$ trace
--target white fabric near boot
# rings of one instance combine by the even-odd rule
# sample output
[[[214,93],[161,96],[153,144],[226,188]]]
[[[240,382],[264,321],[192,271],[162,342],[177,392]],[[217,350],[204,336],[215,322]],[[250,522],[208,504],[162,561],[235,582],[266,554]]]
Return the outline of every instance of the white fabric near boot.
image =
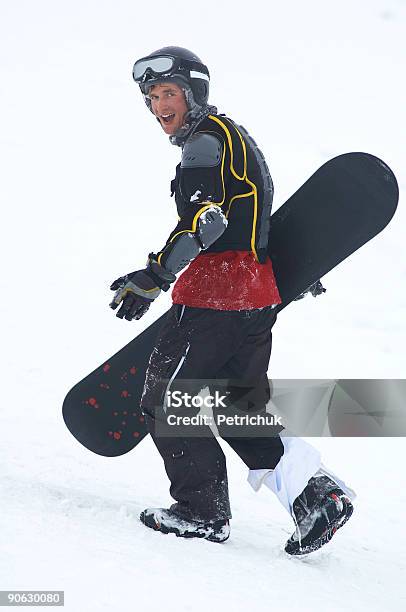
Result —
[[[273,491],[286,510],[292,515],[293,502],[304,489],[312,476],[319,475],[325,475],[331,478],[344,492],[352,500],[356,497],[355,492],[321,463],[321,456],[319,451],[300,438],[280,435],[284,448],[284,454],[274,469],[263,469],[249,470],[248,481],[255,491],[258,491],[263,484]]]

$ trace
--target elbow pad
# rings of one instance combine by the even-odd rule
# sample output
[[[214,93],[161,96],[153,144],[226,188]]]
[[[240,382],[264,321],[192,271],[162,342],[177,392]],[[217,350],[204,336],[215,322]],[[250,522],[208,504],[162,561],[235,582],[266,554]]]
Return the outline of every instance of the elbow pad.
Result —
[[[198,219],[195,232],[183,232],[174,237],[165,247],[159,256],[158,261],[165,269],[174,274],[176,274],[189,264],[201,251],[206,249],[214,243],[224,232],[227,226],[227,220],[220,208],[214,204],[202,212]]]

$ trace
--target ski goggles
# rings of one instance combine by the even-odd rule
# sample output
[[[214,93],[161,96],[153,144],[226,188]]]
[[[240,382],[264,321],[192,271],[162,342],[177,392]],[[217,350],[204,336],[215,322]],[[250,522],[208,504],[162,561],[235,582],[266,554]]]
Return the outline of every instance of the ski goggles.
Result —
[[[169,56],[155,56],[157,57],[143,58],[135,62],[133,69],[133,78],[138,83],[143,83],[148,80],[167,77],[174,75],[184,76],[190,78],[201,78],[209,81],[209,76],[208,69],[200,63],[189,60],[182,59]]]

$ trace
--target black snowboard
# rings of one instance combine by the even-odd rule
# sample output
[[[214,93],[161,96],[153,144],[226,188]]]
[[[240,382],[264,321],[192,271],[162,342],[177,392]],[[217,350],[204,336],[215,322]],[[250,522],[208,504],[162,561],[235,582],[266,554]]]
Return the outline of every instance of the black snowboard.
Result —
[[[337,157],[326,163],[283,205],[272,216],[269,250],[282,302],[277,310],[281,310],[316,281],[377,234],[387,225],[395,212],[398,200],[398,188],[395,176],[386,164],[374,156],[363,153],[348,153]],[[103,456],[119,456],[134,448],[148,432],[139,406],[148,360],[166,313],[147,329],[71,389],[64,400],[63,417],[68,428],[75,438],[88,449]]]

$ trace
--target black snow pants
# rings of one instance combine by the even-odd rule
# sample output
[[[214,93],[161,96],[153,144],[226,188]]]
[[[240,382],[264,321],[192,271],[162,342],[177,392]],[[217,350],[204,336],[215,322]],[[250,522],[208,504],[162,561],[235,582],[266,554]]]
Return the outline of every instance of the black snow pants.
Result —
[[[191,436],[179,435],[166,425],[167,417],[166,398],[169,391],[184,390],[186,381],[194,381],[196,394],[207,385],[213,391],[213,381],[222,380],[222,391],[225,383],[228,390],[227,403],[238,403],[243,398],[245,411],[265,415],[265,408],[270,396],[267,373],[271,350],[272,338],[271,329],[276,319],[275,310],[271,307],[250,310],[230,311],[196,308],[174,304],[162,329],[149,361],[141,404],[153,440],[164,461],[166,471],[171,483],[170,493],[177,502],[175,510],[184,516],[207,521],[231,518],[225,455],[208,425],[203,425]],[[280,427],[270,435],[261,434],[229,436],[218,428],[219,434],[233,449],[250,469],[274,468],[283,454],[283,446],[279,436]],[[186,412],[196,414],[198,407]]]

